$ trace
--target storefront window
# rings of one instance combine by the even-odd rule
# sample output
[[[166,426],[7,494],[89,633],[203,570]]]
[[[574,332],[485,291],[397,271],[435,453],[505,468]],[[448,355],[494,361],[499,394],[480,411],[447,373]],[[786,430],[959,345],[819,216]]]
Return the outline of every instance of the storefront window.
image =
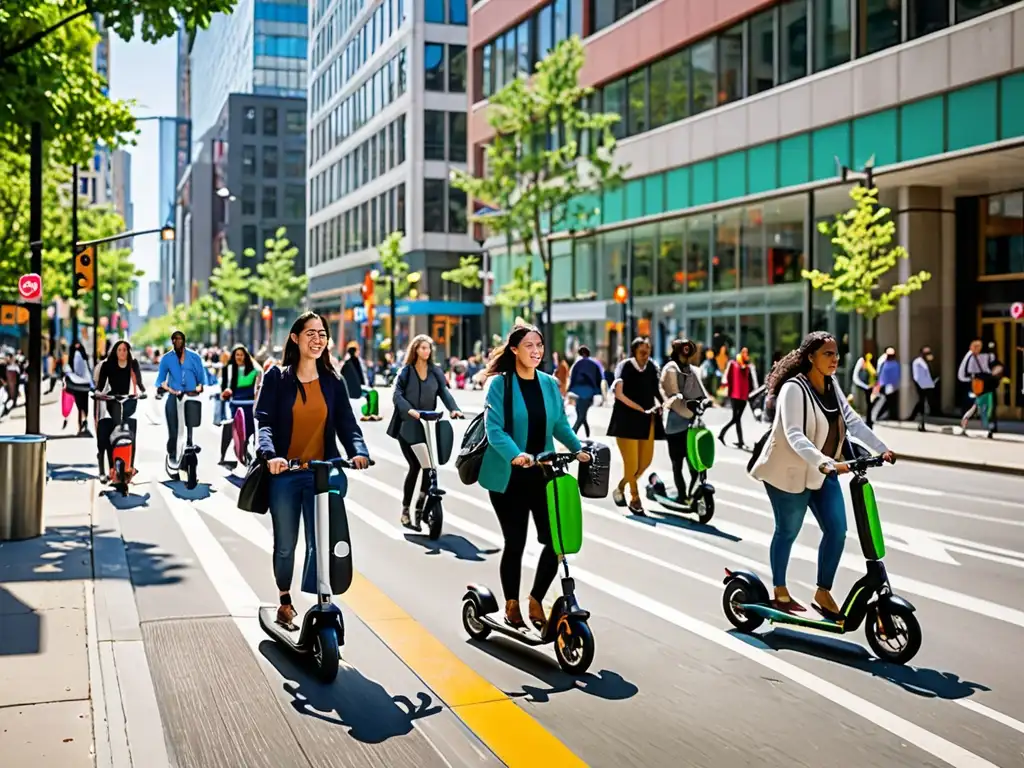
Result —
[[[633,295],[637,297],[654,295],[655,291],[654,278],[655,278],[654,257],[657,241],[657,224],[633,228],[631,243],[632,249],[632,272],[630,282]]]
[[[837,66],[851,59],[850,0],[812,0],[814,9],[813,18],[814,27],[813,44],[815,73]]]
[[[930,0],[907,0],[907,12],[908,38],[913,39],[926,35],[949,26],[949,7],[947,3]]]
[[[732,290],[738,287],[738,253],[740,226],[740,211],[729,211],[715,215],[715,249],[712,261],[713,289],[717,291],[724,290]]]
[[[658,290],[659,294],[672,294],[684,292],[684,265],[683,261],[684,227],[682,220],[675,220],[662,223],[659,227]]]
[[[748,56],[749,80],[749,95],[754,95],[770,89],[775,85],[774,61],[775,57],[775,10],[772,9],[751,18],[749,25]]]
[[[585,238],[579,238],[576,243],[575,297],[579,298],[588,297],[597,297],[596,271],[595,270],[597,237],[592,236]]]
[[[710,215],[687,220],[687,235],[685,241],[686,252],[685,275],[687,292],[702,292],[708,289],[709,268],[711,244],[712,224]]]
[[[719,105],[743,98],[743,55],[744,45],[743,25],[739,25],[722,33],[718,39],[718,90],[717,101]]]
[[[734,357],[738,351],[736,346],[737,334],[737,321],[735,316],[727,316],[723,317],[712,317],[711,322],[712,333],[711,346],[721,370],[723,370],[728,360]]]
[[[780,6],[780,83],[786,83],[804,77],[807,73],[808,35],[807,22],[808,0],[792,0]]]
[[[572,281],[571,242],[567,240],[560,240],[551,242],[552,286],[552,299],[557,301],[572,299]]]
[[[602,298],[613,298],[615,287],[620,284],[627,284],[628,279],[627,268],[627,251],[629,240],[629,229],[624,229],[601,235],[600,263],[604,264],[604,282],[601,293]]]
[[[745,208],[741,235],[740,258],[741,288],[759,287],[766,285],[766,252],[764,218],[764,212],[762,207]]]
[[[805,203],[801,197],[766,204],[764,208],[764,217],[765,267],[768,285],[778,285],[802,282],[802,271],[806,266],[804,236]]]
[[[693,96],[692,113],[696,114],[708,110],[715,106],[717,93],[716,74],[716,40],[711,38],[692,47],[691,51],[692,61],[693,87]]]
[[[982,275],[987,276],[1013,276],[1017,278],[1024,274],[1024,193],[1020,192],[982,198],[985,245],[982,264]]]
[[[859,34],[858,49],[859,55],[867,55],[901,43],[901,3],[897,0],[858,0],[858,24]]]
[[[766,363],[766,339],[765,316],[760,315],[744,315],[740,317],[740,334],[739,347],[747,347],[759,375],[759,381],[763,382],[764,378],[767,374]]]
[[[802,327],[802,314],[794,312],[769,315],[770,329],[770,344],[771,354],[770,365],[791,351],[799,347],[801,341]],[[763,374],[767,375],[769,369],[767,365]]]

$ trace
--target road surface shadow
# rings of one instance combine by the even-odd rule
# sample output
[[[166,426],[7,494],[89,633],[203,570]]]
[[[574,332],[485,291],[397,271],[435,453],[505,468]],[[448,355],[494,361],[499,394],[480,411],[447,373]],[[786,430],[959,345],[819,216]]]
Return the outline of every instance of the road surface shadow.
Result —
[[[656,518],[647,516],[629,515],[625,519],[641,524],[654,528],[660,525],[667,525],[672,527],[704,534],[720,538],[732,542],[741,542],[742,538],[723,532],[713,525],[703,524],[679,515],[673,515],[669,512],[658,509],[652,509],[648,512],[654,512],[660,516]]]
[[[443,551],[451,553],[459,560],[478,562],[485,562],[485,556],[496,554],[502,550],[497,548],[481,549],[463,536],[445,533],[435,541],[431,541],[427,535],[418,533],[405,533],[405,539],[424,548],[427,555],[439,555]]]
[[[607,670],[575,676],[564,673],[551,655],[531,646],[526,646],[493,633],[489,639],[483,641],[469,640],[469,644],[498,660],[516,668],[547,684],[547,688],[524,684],[521,692],[505,691],[511,698],[525,698],[528,702],[547,703],[552,695],[576,691],[610,701],[628,700],[639,692],[637,686],[621,677],[618,673]]]
[[[753,646],[773,651],[791,651],[805,654],[846,666],[885,680],[916,696],[951,700],[969,698],[978,691],[991,691],[989,687],[982,684],[963,680],[955,673],[928,668],[894,664],[880,660],[859,644],[835,638],[819,636],[781,629],[776,629],[763,634],[751,635],[742,633],[737,630],[729,630],[731,634]]]
[[[120,492],[110,489],[101,493],[100,496],[105,497],[115,509],[122,511],[148,507],[151,496],[148,492],[144,494],[135,494],[130,491],[128,495],[123,497]]]
[[[296,713],[347,728],[351,737],[363,743],[378,744],[393,738],[410,734],[414,721],[440,713],[443,709],[424,691],[416,693],[416,704],[409,697],[400,694],[392,695],[380,684],[366,677],[356,669],[342,662],[336,681],[328,686],[314,679],[300,660],[287,656],[277,644],[268,639],[259,644],[260,653],[274,666],[284,679],[282,689],[292,697],[291,704]]]
[[[177,481],[167,480],[160,483],[170,490],[175,497],[187,501],[197,501],[209,498],[216,492],[209,483],[199,482],[195,488],[191,490],[187,489],[184,481],[179,480]]]
[[[64,482],[82,482],[92,479],[97,479],[97,466],[95,462],[85,463],[79,463],[47,462],[46,471],[48,480]]]

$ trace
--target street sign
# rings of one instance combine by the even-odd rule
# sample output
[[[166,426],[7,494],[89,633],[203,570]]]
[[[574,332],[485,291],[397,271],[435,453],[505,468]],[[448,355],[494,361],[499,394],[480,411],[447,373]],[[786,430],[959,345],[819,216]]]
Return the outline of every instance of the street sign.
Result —
[[[0,306],[0,325],[9,326],[26,324],[29,319],[29,313],[26,308],[11,304],[4,304]]]
[[[18,282],[18,291],[21,298],[24,302],[35,303],[40,303],[42,296],[42,283],[40,275],[35,273],[21,275]]]
[[[1024,302],[1016,302],[1011,305],[1010,310],[1011,317],[1016,320],[1024,318]]]

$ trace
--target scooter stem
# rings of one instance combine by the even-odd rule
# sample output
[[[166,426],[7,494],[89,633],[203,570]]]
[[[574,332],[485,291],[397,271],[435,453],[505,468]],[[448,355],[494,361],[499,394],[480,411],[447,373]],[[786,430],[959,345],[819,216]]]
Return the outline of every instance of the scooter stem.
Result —
[[[316,575],[318,586],[318,602],[323,605],[331,602],[332,594],[330,583],[330,559],[331,555],[329,547],[330,538],[329,521],[330,512],[329,505],[329,489],[315,493],[315,549]],[[315,475],[322,471],[327,474],[327,468],[316,467],[315,471],[314,483],[318,479]],[[315,490],[320,491],[318,486]]]

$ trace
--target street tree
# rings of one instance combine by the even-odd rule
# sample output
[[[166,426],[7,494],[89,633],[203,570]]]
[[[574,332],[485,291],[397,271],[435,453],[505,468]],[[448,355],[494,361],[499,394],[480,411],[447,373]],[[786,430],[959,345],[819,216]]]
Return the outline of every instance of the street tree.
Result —
[[[833,247],[833,266],[829,272],[803,270],[803,277],[810,282],[814,289],[831,295],[837,311],[862,316],[869,324],[871,338],[875,337],[876,320],[879,316],[896,308],[898,301],[921,289],[932,276],[925,270],[909,277],[905,283],[888,284],[885,278],[899,260],[909,258],[909,253],[901,245],[892,246],[895,228],[889,208],[878,205],[878,190],[856,185],[849,193],[854,204],[850,209],[837,215],[833,222],[819,222],[818,231],[829,237]]]
[[[279,227],[274,238],[266,239],[263,261],[256,266],[257,276],[252,280],[251,291],[263,300],[272,302],[277,310],[297,308],[304,301],[308,285],[308,277],[304,274],[296,274],[296,261],[299,251],[288,239],[286,227]],[[249,248],[245,255],[252,256]]]
[[[227,325],[233,334],[240,317],[250,303],[250,293],[252,282],[251,269],[240,264],[234,252],[229,250],[221,253],[217,266],[213,269],[209,281],[210,292],[220,300],[224,314],[228,319]]]
[[[584,47],[575,35],[555,46],[529,78],[522,73],[490,98],[487,117],[495,136],[486,150],[486,172],[481,178],[458,170],[452,172],[452,186],[465,191],[468,196],[498,210],[478,218],[494,232],[507,234],[523,243],[525,266],[513,268],[515,298],[533,300],[538,289],[533,275],[534,247],[544,273],[540,291],[549,317],[551,298],[546,288],[551,276],[551,249],[547,236],[575,219],[581,199],[620,183],[625,168],[615,162],[616,141],[610,128],[621,119],[618,114],[593,112],[586,106],[595,89],[579,85],[579,74],[584,62]]]
[[[374,303],[379,306],[384,305],[388,306],[391,317],[391,332],[389,340],[381,347],[388,351],[395,343],[395,322],[396,306],[392,304],[392,298],[396,301],[410,297],[421,276],[419,272],[411,272],[402,247],[404,235],[400,230],[389,234],[378,246],[381,269],[375,281]],[[392,283],[395,291],[392,297]]]
[[[99,287],[101,317],[119,311],[118,298],[124,300],[124,311],[131,311],[133,307],[131,299],[139,279],[146,273],[137,267],[132,258],[132,250],[125,248],[115,248],[109,245],[100,247],[97,272]],[[70,277],[66,259],[61,266],[63,272]],[[83,296],[80,300],[91,307],[91,299]]]
[[[459,267],[442,272],[441,276],[443,280],[448,281],[465,288],[472,289],[482,288],[482,282],[480,278],[480,258],[474,255],[461,256]]]

